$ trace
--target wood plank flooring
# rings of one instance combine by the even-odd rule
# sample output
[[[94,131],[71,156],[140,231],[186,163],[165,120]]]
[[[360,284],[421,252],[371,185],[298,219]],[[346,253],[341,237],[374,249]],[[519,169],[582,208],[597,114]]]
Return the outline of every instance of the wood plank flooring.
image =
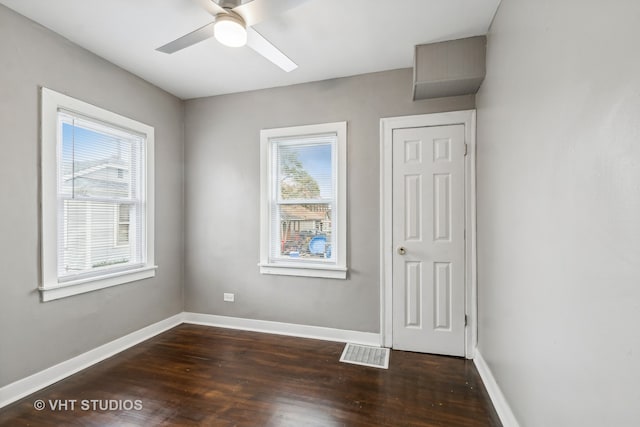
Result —
[[[325,427],[342,426],[499,426],[500,423],[472,361],[456,358],[392,351],[388,371],[338,362],[344,344],[314,340],[183,324],[0,410],[0,426],[222,426]],[[42,400],[46,408],[36,411],[37,400]]]

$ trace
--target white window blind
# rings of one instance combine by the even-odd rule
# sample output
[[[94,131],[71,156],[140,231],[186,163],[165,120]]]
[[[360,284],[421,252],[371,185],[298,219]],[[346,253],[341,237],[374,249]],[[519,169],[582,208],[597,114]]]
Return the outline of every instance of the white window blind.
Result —
[[[336,249],[333,244],[335,224],[336,187],[337,183],[335,150],[337,134],[327,134],[278,139],[271,139],[273,184],[271,210],[271,234],[272,238],[270,258],[271,262],[284,260],[293,261],[329,263],[335,264],[336,256]]]
[[[60,109],[58,113],[57,177],[58,223],[58,278],[59,282],[130,269],[137,268],[145,264],[145,207],[144,180],[145,138],[137,133]]]

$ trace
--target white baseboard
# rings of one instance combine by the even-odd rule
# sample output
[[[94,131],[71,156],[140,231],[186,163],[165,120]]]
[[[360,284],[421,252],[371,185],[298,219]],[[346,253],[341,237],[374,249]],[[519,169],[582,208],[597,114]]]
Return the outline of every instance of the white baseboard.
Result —
[[[380,345],[380,334],[313,326],[203,314],[188,312],[183,312],[141,329],[68,360],[0,388],[0,408],[5,406],[61,380],[178,325],[185,323],[267,333],[338,342],[348,342],[376,346]],[[504,427],[519,427],[519,424],[498,385],[490,369],[478,349],[476,349],[473,361]]]
[[[380,335],[376,333],[371,333],[312,326],[213,315],[183,312],[134,332],[84,353],[75,357],[0,388],[0,408],[10,404],[110,357],[154,336],[183,323],[195,324],[283,335],[324,340],[338,342],[350,342],[360,344],[378,346],[380,342]]]
[[[183,313],[181,313],[141,329],[58,364],[0,388],[0,408],[31,394],[39,390],[76,373],[148,339],[182,323]]]
[[[187,323],[243,330],[315,339],[338,342],[349,342],[366,345],[376,346],[380,346],[380,334],[313,326],[249,319],[185,312],[183,320]]]
[[[519,427],[519,424],[512,411],[506,399],[496,381],[489,367],[478,349],[476,347],[474,359],[474,363],[476,367],[498,415],[504,427]]]

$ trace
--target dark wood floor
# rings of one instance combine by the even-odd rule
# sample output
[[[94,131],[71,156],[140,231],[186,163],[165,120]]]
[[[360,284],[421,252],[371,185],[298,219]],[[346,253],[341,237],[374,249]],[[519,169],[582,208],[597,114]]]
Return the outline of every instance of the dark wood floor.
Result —
[[[500,426],[499,421],[473,363],[462,359],[393,351],[388,371],[338,362],[344,344],[192,325],[181,325],[0,410],[0,425],[5,426],[320,426]],[[45,409],[37,411],[38,400],[44,401]],[[51,406],[66,401],[66,408]]]

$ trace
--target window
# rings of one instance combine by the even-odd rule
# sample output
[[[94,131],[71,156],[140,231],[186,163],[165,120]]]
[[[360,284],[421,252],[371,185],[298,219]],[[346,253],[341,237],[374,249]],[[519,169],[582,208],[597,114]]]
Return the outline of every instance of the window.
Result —
[[[275,274],[345,279],[347,270],[346,263],[346,122],[333,123],[266,130],[261,131],[261,251],[260,269],[262,274]]]
[[[153,128],[43,87],[42,92],[42,282],[40,289],[43,301],[47,301],[155,276],[153,244]]]

